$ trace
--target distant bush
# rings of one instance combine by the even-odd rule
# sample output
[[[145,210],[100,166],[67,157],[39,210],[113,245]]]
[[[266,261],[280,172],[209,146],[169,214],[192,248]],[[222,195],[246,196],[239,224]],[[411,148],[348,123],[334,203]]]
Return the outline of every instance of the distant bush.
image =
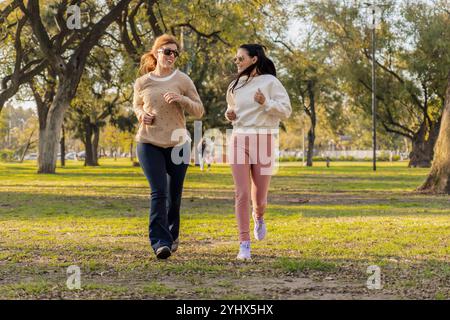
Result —
[[[6,162],[13,161],[14,159],[14,151],[9,149],[4,149],[0,150],[0,161]]]
[[[372,157],[365,157],[362,159],[357,159],[353,156],[341,156],[337,158],[330,158],[331,161],[372,161]],[[279,160],[281,162],[301,162],[303,159],[300,157],[290,156],[286,156],[284,157],[280,157]],[[377,157],[377,161],[389,161],[389,154],[382,154],[378,156]],[[326,157],[318,156],[314,156],[313,158],[313,162],[320,161],[326,161]],[[400,156],[396,155],[393,155],[392,160],[393,161],[398,161],[400,160]],[[306,157],[305,160],[306,162]]]
[[[302,161],[302,158],[300,158],[293,156],[286,156],[284,157],[280,157],[279,160],[281,162],[293,162]]]
[[[360,161],[360,159],[355,159],[355,157],[353,156],[341,156],[337,159],[340,161]]]

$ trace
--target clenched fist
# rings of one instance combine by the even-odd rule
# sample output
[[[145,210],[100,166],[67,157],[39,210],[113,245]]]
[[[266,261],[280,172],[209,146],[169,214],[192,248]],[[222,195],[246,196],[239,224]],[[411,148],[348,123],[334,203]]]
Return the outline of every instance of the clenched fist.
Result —
[[[258,91],[255,93],[254,100],[260,104],[261,105],[263,105],[264,104],[266,99],[264,95],[258,87]]]
[[[156,116],[152,113],[144,113],[144,115],[142,117],[142,122],[146,125],[152,125],[154,121],[155,117]]]
[[[236,118],[236,113],[232,110],[230,110],[226,112],[226,118],[231,121],[234,121]]]
[[[181,101],[182,100],[182,96],[176,93],[172,92],[168,92],[163,95],[163,96],[166,102],[170,104],[170,103],[175,102]]]

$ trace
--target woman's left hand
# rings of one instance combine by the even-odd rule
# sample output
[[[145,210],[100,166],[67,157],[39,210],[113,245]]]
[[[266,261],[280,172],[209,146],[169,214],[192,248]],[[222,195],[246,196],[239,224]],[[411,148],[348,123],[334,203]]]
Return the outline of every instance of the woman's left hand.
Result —
[[[266,100],[265,96],[264,95],[258,87],[258,91],[255,93],[254,100],[261,105],[265,105],[264,104]]]
[[[166,102],[170,104],[170,103],[174,102],[178,102],[182,100],[182,96],[179,94],[172,92],[168,92],[163,95],[163,96]]]

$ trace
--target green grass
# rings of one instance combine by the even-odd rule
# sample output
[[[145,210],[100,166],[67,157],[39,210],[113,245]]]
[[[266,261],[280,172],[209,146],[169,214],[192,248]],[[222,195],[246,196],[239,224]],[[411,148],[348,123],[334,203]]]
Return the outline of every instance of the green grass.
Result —
[[[149,186],[139,167],[132,167],[129,160],[100,160],[101,167],[84,167],[81,162],[70,161],[54,175],[37,175],[34,160],[21,164],[0,162],[0,298],[75,298],[79,299],[112,298],[154,298],[159,295],[175,298],[302,298],[299,272],[314,280],[311,290],[321,291],[323,278],[337,279],[355,298],[372,294],[364,290],[367,266],[375,264],[381,266],[388,295],[410,298],[449,299],[450,213],[450,198],[446,196],[431,196],[413,192],[427,175],[429,169],[409,169],[404,162],[379,163],[378,172],[373,172],[369,162],[336,162],[328,169],[324,163],[317,163],[311,169],[296,163],[283,163],[277,175],[272,178],[266,215],[268,238],[261,242],[252,242],[253,261],[248,263],[236,262],[237,234],[234,213],[233,181],[228,165],[215,165],[210,172],[201,172],[198,167],[189,167],[182,200],[181,242],[179,251],[167,261],[156,261],[148,243]],[[73,264],[81,267],[83,290],[72,291],[65,288],[66,268]],[[267,288],[257,283],[267,278]],[[281,283],[285,280],[295,283],[287,287]],[[352,292],[352,284],[360,286]]]
[[[16,299],[29,296],[29,297],[38,296],[45,293],[52,288],[51,287],[50,284],[43,280],[38,281],[26,282],[21,282],[13,284],[5,285],[2,288],[3,294],[5,298],[10,299]]]
[[[172,288],[167,287],[166,285],[162,283],[153,282],[143,286],[143,292],[146,293],[154,295],[169,295],[175,292],[176,290]]]

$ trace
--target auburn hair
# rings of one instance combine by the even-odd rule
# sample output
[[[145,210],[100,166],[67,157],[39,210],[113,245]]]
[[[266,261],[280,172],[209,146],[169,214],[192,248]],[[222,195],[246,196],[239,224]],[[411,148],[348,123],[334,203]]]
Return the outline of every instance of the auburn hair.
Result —
[[[154,42],[152,48],[147,52],[143,54],[140,61],[139,74],[143,75],[152,71],[155,70],[157,64],[156,53],[158,49],[164,45],[169,44],[175,44],[179,51],[180,46],[177,40],[174,36],[168,34],[164,34],[157,37]]]

